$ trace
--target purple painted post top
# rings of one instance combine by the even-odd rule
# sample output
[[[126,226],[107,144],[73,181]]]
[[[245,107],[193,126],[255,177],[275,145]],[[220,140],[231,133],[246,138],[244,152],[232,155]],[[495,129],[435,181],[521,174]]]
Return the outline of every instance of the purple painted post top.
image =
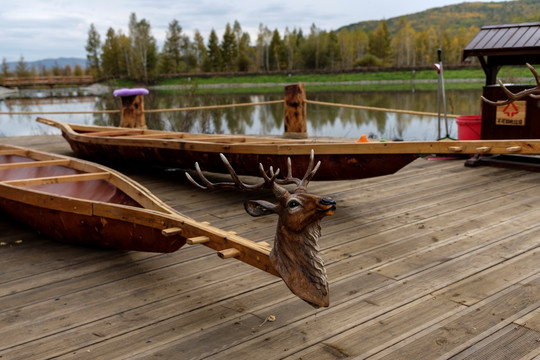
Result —
[[[114,97],[120,96],[121,97],[128,96],[141,95],[145,95],[150,94],[148,90],[144,88],[135,88],[127,89],[129,88],[125,88],[121,89],[118,89],[113,92]]]

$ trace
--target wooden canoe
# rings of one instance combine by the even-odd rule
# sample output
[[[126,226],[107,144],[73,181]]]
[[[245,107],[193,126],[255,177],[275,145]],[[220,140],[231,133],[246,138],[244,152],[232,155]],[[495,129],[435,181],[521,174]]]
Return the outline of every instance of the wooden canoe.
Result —
[[[37,121],[60,129],[77,157],[108,163],[115,162],[142,164],[192,169],[196,161],[207,171],[226,173],[226,169],[221,160],[219,154],[224,153],[239,175],[259,176],[259,163],[283,170],[287,169],[287,158],[291,157],[294,175],[303,173],[309,162],[309,156],[313,148],[321,165],[314,180],[342,180],[366,178],[385,175],[394,173],[417,158],[417,153],[404,153],[384,154],[356,151],[360,145],[352,140],[339,141],[332,139],[286,139],[275,137],[209,134],[199,134],[138,129],[69,124],[39,117]],[[344,145],[352,147],[350,152],[342,152]]]
[[[259,162],[283,170],[287,168],[287,157],[292,159],[294,174],[302,173],[309,162],[309,155],[313,149],[318,160],[321,160],[321,166],[313,180],[345,180],[365,178],[392,174],[408,164],[421,154],[448,154],[468,156],[472,154],[491,155],[501,154],[540,155],[540,139],[483,140],[447,141],[410,141],[357,143],[352,139],[318,138],[298,140],[268,137],[233,135],[197,134],[151,130],[80,125],[69,124],[39,117],[37,121],[59,128],[77,156],[102,161],[116,161],[192,169],[195,162],[199,163],[201,167],[209,171],[227,173],[218,153],[224,153],[239,174],[246,175],[259,176]]]
[[[161,201],[146,188],[120,173],[106,167],[83,160],[12,146],[0,145],[0,209],[20,221],[26,223],[44,234],[63,242],[91,246],[109,247],[117,249],[166,253],[176,251],[185,244],[202,244],[216,250],[221,258],[235,258],[269,273],[282,278],[292,292],[314,306],[328,306],[328,287],[321,288],[321,280],[312,276],[313,265],[299,257],[282,255],[265,242],[258,243],[187,217]],[[306,210],[308,220],[303,226],[318,221],[335,210],[335,203],[330,199],[307,194],[305,188],[311,177],[302,179],[302,194],[295,194],[295,202],[317,200],[317,205],[310,212]],[[317,245],[289,241],[289,237],[281,237],[280,248],[293,248],[301,254],[307,252],[313,256],[318,255]],[[290,281],[289,271],[284,275],[274,262],[287,269],[295,269],[294,281]],[[326,274],[322,260],[316,270]],[[315,173],[313,157],[308,171]],[[277,186],[269,177],[269,183],[277,190]],[[299,213],[296,218],[303,219]]]
[[[62,242],[119,249],[165,253],[176,251],[186,243],[201,243],[219,252],[232,253],[237,259],[270,273],[279,276],[270,263],[269,259],[270,247],[267,243],[260,244],[228,232],[194,220],[180,213],[160,200],[147,189],[131,179],[109,168],[82,160],[11,146],[0,145],[0,209],[22,222],[53,238]]]

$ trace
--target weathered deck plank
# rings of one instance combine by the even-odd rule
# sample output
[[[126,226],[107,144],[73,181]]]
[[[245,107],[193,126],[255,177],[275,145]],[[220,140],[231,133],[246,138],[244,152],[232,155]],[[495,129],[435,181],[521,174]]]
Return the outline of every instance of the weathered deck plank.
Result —
[[[171,254],[150,254],[85,248],[56,243],[7,218],[0,219],[0,262],[3,268],[0,280],[0,359],[84,358],[129,359],[163,358],[338,359],[347,357],[370,358],[528,358],[540,354],[540,299],[540,280],[538,228],[540,174],[494,168],[463,168],[463,161],[428,161],[420,159],[393,176],[343,182],[312,182],[310,191],[334,197],[339,207],[335,215],[324,220],[321,246],[328,270],[332,306],[317,311],[293,296],[279,279],[233,260],[223,261],[203,246],[190,246]],[[272,200],[272,193],[254,194],[221,191],[214,193],[199,192],[186,182],[181,172],[123,170],[154,192],[157,196],[187,215],[258,241],[272,241],[276,218],[248,218],[241,203],[246,199],[262,198]],[[2,142],[70,155],[70,149],[59,135],[21,138],[2,138]],[[275,322],[263,322],[270,315],[277,317]]]

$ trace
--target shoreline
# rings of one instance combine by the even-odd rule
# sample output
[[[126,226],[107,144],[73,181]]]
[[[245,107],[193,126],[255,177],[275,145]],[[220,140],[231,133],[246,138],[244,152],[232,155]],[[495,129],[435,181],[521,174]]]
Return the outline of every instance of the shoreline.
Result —
[[[383,85],[406,84],[435,84],[439,81],[436,79],[418,79],[414,80],[374,80],[321,82],[300,82],[307,86],[322,86],[326,85],[330,86],[351,85]],[[295,82],[281,82],[277,83],[231,83],[209,84],[199,84],[197,88],[208,89],[233,88],[247,88],[270,87],[282,87],[297,83]],[[191,87],[191,85],[152,85],[147,88],[158,90],[187,89]],[[445,79],[445,83],[468,83],[485,82],[485,79],[475,78],[471,79]],[[517,80],[526,80],[524,78]]]
[[[86,96],[90,95],[101,96],[108,93],[112,93],[114,89],[122,87],[120,86],[111,86],[100,83],[97,83],[90,86],[84,87],[50,88],[39,88],[11,89],[0,86],[0,101],[6,99],[31,98],[33,93],[49,91],[84,91]],[[438,79],[415,79],[413,80],[372,80],[350,81],[333,81],[301,82],[306,86],[366,86],[389,85],[408,85],[437,84]],[[250,89],[280,87],[281,88],[298,82],[263,82],[259,83],[229,83],[207,84],[197,84],[197,89],[206,89],[210,90],[217,89]],[[175,90],[186,90],[192,88],[193,84],[186,85],[179,84],[173,85],[155,85],[141,86],[152,90],[162,91]],[[445,79],[445,83],[459,84],[460,83],[483,83],[486,79],[475,78],[470,79]],[[531,80],[527,78],[517,79],[519,81],[528,81]]]

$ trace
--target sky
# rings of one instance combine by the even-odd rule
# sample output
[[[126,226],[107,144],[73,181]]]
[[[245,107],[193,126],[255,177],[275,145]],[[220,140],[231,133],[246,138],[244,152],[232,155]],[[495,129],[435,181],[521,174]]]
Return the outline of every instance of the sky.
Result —
[[[269,1],[259,0],[121,0],[117,1],[113,0],[0,0],[0,60],[5,58],[8,62],[18,61],[23,57],[26,62],[50,58],[69,57],[86,58],[85,46],[87,41],[90,25],[94,24],[103,42],[107,31],[111,27],[127,34],[130,14],[135,13],[138,20],[146,19],[150,23],[152,34],[156,39],[160,50],[166,35],[169,23],[176,19],[182,28],[183,33],[193,39],[194,30],[198,30],[207,42],[210,31],[214,29],[220,38],[227,23],[231,25],[238,21],[244,31],[250,33],[252,42],[256,40],[260,23],[272,30],[277,29],[282,36],[286,28],[290,30],[301,29],[308,33],[313,23],[321,30],[335,30],[343,26],[366,20],[380,20],[420,12],[427,9],[466,2],[462,0],[416,0],[412,1],[396,0],[276,0]]]

